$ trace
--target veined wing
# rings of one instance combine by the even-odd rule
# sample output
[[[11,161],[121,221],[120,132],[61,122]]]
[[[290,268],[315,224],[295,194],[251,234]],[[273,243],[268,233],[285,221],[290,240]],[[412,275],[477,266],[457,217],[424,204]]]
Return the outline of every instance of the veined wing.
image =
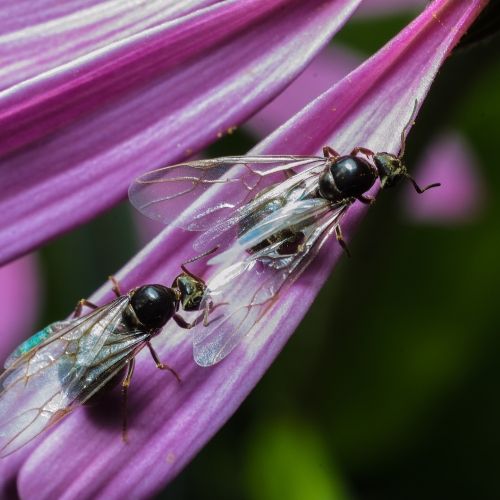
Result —
[[[259,234],[266,238],[266,227],[272,226],[272,219],[279,222],[280,214],[274,213],[253,228],[254,237],[236,243],[225,252],[213,258],[210,264],[224,263],[224,268],[207,280],[209,300],[218,306],[210,317],[209,326],[197,328],[194,333],[193,348],[194,359],[200,366],[210,366],[224,359],[251,330],[267,312],[283,289],[293,283],[307,267],[336,228],[347,208],[345,204],[333,208],[325,201],[322,207],[320,200],[301,210],[300,205],[314,200],[299,200],[287,207],[295,216],[286,218],[287,223],[300,224],[303,237],[298,248],[294,247],[292,252],[286,254],[283,240],[269,245],[258,251],[249,253]]]
[[[7,368],[0,376],[0,455],[5,456],[18,449],[67,414],[76,406],[83,403],[124,367],[126,362],[142,345],[147,335],[143,332],[127,332],[124,327],[122,314],[129,301],[128,296],[123,296],[81,318],[71,321],[43,342],[11,362]]]
[[[254,210],[257,203],[264,203],[296,187],[306,179],[317,176],[323,169],[326,161],[324,157],[282,155],[284,156],[238,156],[194,161],[165,167],[146,173],[134,181],[129,190],[130,201],[141,212],[148,217],[192,231],[210,231],[210,235],[204,235],[197,241],[196,249],[207,250],[210,244],[221,243],[221,237],[229,242],[241,220]],[[218,191],[207,196],[206,191],[210,187]],[[293,172],[297,175],[287,176]]]

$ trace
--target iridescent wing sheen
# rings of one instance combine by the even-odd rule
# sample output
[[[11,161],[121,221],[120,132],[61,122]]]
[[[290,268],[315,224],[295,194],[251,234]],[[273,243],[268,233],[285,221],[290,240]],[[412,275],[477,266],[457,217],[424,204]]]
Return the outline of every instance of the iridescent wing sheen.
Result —
[[[129,189],[129,198],[133,205],[141,212],[148,217],[166,224],[174,224],[187,230],[203,232],[194,245],[200,251],[208,250],[216,245],[226,246],[236,237],[240,223],[254,211],[257,205],[268,201],[296,188],[306,179],[319,176],[325,165],[325,157],[284,155],[282,156],[238,156],[194,161],[166,167],[151,171],[136,179]],[[213,188],[208,195],[206,189]]]
[[[194,330],[193,351],[195,361],[202,366],[209,366],[217,363],[226,357],[236,346],[258,323],[274,303],[282,289],[291,285],[307,267],[339,224],[348,206],[344,204],[332,207],[326,200],[299,200],[287,204],[285,208],[271,214],[262,221],[254,226],[231,247],[221,254],[216,255],[208,264],[222,264],[222,270],[207,279],[208,295],[206,299],[217,306],[210,316],[208,326],[198,327]],[[286,238],[256,251],[251,250],[268,236],[268,228],[272,227],[280,229],[292,225],[299,226],[303,237],[299,248],[294,247],[290,254],[282,253],[286,247]]]
[[[22,446],[88,399],[124,368],[127,362],[143,345],[149,335],[142,331],[129,331],[123,321],[123,312],[129,301],[128,296],[122,296],[110,303],[80,318],[61,323],[62,327],[56,330],[53,335],[24,354],[12,360],[0,377],[0,456],[8,455]]]
[[[135,181],[129,191],[130,200],[144,215],[168,224],[172,223],[187,230],[201,232],[193,246],[200,252],[218,250],[209,262],[206,278],[208,288],[204,304],[215,304],[207,326],[198,326],[193,333],[194,358],[199,365],[209,366],[221,361],[256,324],[273,304],[281,290],[295,281],[304,270],[336,227],[348,206],[345,202],[335,205],[318,196],[318,180],[329,161],[323,157],[303,156],[247,156],[195,161],[163,168],[145,174]]]

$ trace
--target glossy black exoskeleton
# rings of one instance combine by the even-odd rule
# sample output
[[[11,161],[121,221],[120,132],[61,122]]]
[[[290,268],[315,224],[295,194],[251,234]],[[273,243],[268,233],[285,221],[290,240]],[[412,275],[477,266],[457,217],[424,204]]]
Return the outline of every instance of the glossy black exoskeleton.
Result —
[[[376,153],[369,149],[362,147],[355,147],[349,155],[342,156],[330,147],[323,147],[323,153],[328,162],[324,172],[320,177],[318,191],[323,198],[333,202],[351,202],[356,199],[364,203],[372,203],[372,199],[364,195],[373,186],[378,177],[382,189],[395,186],[405,179],[409,180],[413,185],[415,190],[420,194],[431,188],[440,186],[440,183],[433,183],[422,189],[410,175],[403,161],[406,134],[413,121],[417,108],[416,100],[411,118],[402,131],[400,149],[397,155],[385,152]],[[362,154],[365,158],[358,156]]]
[[[186,311],[195,311],[203,309],[201,300],[206,289],[205,282],[188,271],[183,265],[183,272],[175,278],[170,288],[160,284],[148,284],[133,289],[123,296],[118,283],[112,276],[113,291],[117,297],[117,301],[124,298],[128,299],[121,314],[122,319],[116,322],[113,334],[118,338],[126,339],[136,335],[141,337],[140,345],[146,345],[158,369],[169,370],[180,383],[180,378],[177,372],[170,366],[162,362],[151,344],[151,339],[159,334],[168,321],[172,319],[182,328],[189,329],[199,323],[204,317],[203,313],[191,323],[187,322],[178,312],[180,308]],[[135,355],[131,353],[124,369],[125,374],[121,383],[123,398],[123,438],[126,442],[127,428],[127,396],[135,365]],[[79,316],[84,305],[92,309],[97,308],[94,304],[86,300],[81,300],[77,306],[75,313],[75,318]],[[113,387],[124,374],[119,373],[105,384],[108,389]],[[102,371],[100,361],[96,360],[96,373]],[[110,346],[118,345],[119,340],[113,340],[110,336]],[[100,374],[94,377],[99,378]]]
[[[142,286],[130,292],[130,302],[128,308],[125,312],[128,317],[128,322],[134,326],[139,326],[149,331],[153,331],[162,327],[173,317],[178,308],[179,298],[173,289],[157,284],[151,284]]]
[[[331,160],[320,177],[318,189],[320,196],[332,202],[339,202],[345,199],[352,198],[357,198],[361,196],[373,186],[378,175],[376,168],[365,159],[353,155],[341,156],[329,148],[324,148],[325,157]]]
[[[158,368],[169,371],[180,381],[174,369],[161,362],[151,343],[152,338],[159,334],[163,326],[173,318],[180,327],[188,329],[196,325],[210,313],[211,302],[207,307],[203,300],[206,284],[182,266],[183,273],[176,277],[171,288],[158,284],[148,284],[135,288],[123,295],[117,281],[111,277],[116,298],[101,307],[85,299],[79,301],[71,318],[52,323],[21,344],[5,361],[4,370],[0,375],[0,456],[8,455],[63,418],[78,406],[93,401],[121,380],[123,399],[123,437],[126,441],[127,419],[126,409],[128,389],[133,375],[136,356],[144,347],[148,348]],[[203,310],[190,324],[177,313],[181,308],[187,311]],[[91,310],[82,315],[84,306]]]
[[[410,180],[418,192],[423,192],[409,175],[403,161],[405,138],[418,108],[415,102],[415,108],[402,132],[400,152],[377,152],[361,147],[343,151],[342,156],[327,146],[321,156],[301,155],[300,150],[312,146],[308,140],[292,154],[233,156],[189,161],[156,169],[140,176],[129,188],[130,201],[147,217],[197,233],[192,244],[198,252],[215,244],[219,250],[206,264],[211,267],[207,298],[214,298],[220,308],[218,314],[211,316],[208,329],[193,337],[193,355],[199,366],[211,366],[223,360],[244,336],[263,318],[282,290],[296,281],[334,235],[347,253],[341,229],[345,215],[355,202],[372,203],[369,195],[376,185],[383,189],[396,185],[403,179]],[[178,214],[178,200],[196,201],[186,214]],[[383,130],[376,135],[392,137],[391,130]]]
[[[323,147],[324,155],[329,161],[323,173],[320,177],[318,191],[320,196],[334,203],[356,199],[365,203],[372,203],[372,199],[365,196],[366,192],[373,186],[378,177],[382,189],[395,186],[403,179],[409,179],[416,191],[420,194],[431,188],[439,186],[439,183],[434,183],[421,189],[410,175],[402,159],[403,150],[397,155],[385,152],[377,153],[362,147],[357,147],[348,155],[342,156],[330,147]],[[360,154],[371,159],[373,163],[362,157],[358,156]]]
[[[335,206],[350,205],[356,200],[370,205],[374,200],[365,194],[370,190],[378,178],[382,189],[395,186],[404,179],[409,180],[419,194],[429,189],[441,185],[437,182],[421,189],[410,175],[402,159],[404,151],[404,141],[402,146],[398,155],[385,152],[376,153],[366,148],[360,147],[354,148],[349,155],[341,155],[329,147],[324,147],[325,167],[318,180],[318,186],[313,196],[322,198],[330,202]],[[279,242],[283,242],[277,249],[277,255],[291,255],[300,250],[304,237],[300,228],[289,227],[274,234],[252,248],[250,252],[256,252]],[[247,229],[263,219],[272,212],[282,209],[288,202],[289,197],[293,198],[293,192],[288,192],[281,197],[269,201],[254,211],[254,213],[240,224],[240,233],[244,233]],[[349,253],[341,232],[340,225],[335,230],[338,241],[347,253]],[[265,189],[259,196],[266,192]]]
[[[204,316],[203,314],[190,323],[177,313],[181,307],[185,311],[196,311],[202,309],[202,299],[206,289],[205,282],[187,270],[183,264],[182,268],[183,272],[175,278],[170,288],[160,284],[147,284],[131,290],[128,294],[129,302],[123,313],[125,335],[132,327],[149,334],[145,342],[158,369],[170,371],[180,383],[180,378],[177,372],[170,366],[161,362],[149,339],[159,334],[163,326],[172,318],[182,328],[189,329],[198,324]],[[135,358],[131,357],[128,363],[127,371],[122,383],[123,405],[123,428],[122,435],[125,442],[127,439],[127,395],[135,364]],[[119,285],[113,278],[109,278],[114,282],[113,290],[117,297],[121,296]],[[85,305],[93,307],[89,302],[85,301]]]
[[[412,122],[417,102],[412,117],[403,130],[401,136],[401,147],[397,155],[385,152],[376,153],[369,149],[362,147],[356,147],[347,155],[341,155],[329,146],[322,148],[325,159],[324,171],[319,175],[317,187],[311,197],[322,198],[330,202],[333,207],[343,206],[347,207],[356,200],[369,205],[375,200],[365,194],[374,186],[378,178],[382,189],[395,186],[405,179],[409,180],[413,185],[415,190],[420,194],[431,188],[440,186],[440,183],[433,183],[421,189],[416,182],[410,175],[403,161],[406,131]],[[301,228],[291,226],[270,236],[250,249],[251,253],[256,252],[277,243],[282,242],[276,249],[276,255],[292,255],[301,250],[304,239],[304,235]],[[240,224],[240,235],[271,213],[282,209],[294,196],[293,191],[283,193],[280,198],[276,198],[265,203]],[[337,239],[348,255],[349,252],[342,235],[340,224],[335,229]],[[258,194],[259,198],[266,190]],[[294,176],[294,171],[289,173]]]
[[[158,284],[149,284],[129,291],[130,302],[125,314],[130,325],[138,326],[152,333],[162,328],[172,317],[181,327],[186,327],[187,323],[177,314],[180,308],[188,312],[200,310],[203,296],[206,290],[206,284],[200,279],[186,271],[176,277],[171,288]]]

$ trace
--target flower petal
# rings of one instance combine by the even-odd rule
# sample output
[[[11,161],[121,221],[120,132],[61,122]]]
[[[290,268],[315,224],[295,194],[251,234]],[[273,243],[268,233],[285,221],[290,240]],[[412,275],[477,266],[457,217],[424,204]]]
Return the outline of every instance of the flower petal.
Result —
[[[0,363],[2,367],[5,359],[34,327],[39,305],[39,287],[37,259],[35,255],[29,254],[0,268],[0,330],[1,334],[0,351]],[[30,450],[29,446],[20,453],[1,461],[1,469],[0,498],[15,498],[17,494],[16,482],[17,472],[20,465],[28,455]]]
[[[327,48],[318,55],[300,76],[295,79],[290,85],[271,102],[245,123],[244,127],[260,137],[264,137],[276,129],[315,98],[325,91],[335,82],[344,77],[360,63],[360,57],[346,49],[337,46],[333,48]]]
[[[94,51],[12,87],[0,93],[0,150],[5,155],[0,165],[3,193],[0,206],[2,212],[0,262],[4,262],[91,218],[123,198],[131,179],[142,170],[182,159],[215,140],[267,102],[295,77],[347,19],[361,0],[258,0],[227,0],[182,18],[167,22]]]
[[[449,132],[435,140],[424,153],[422,159],[414,169],[414,174],[420,185],[424,186],[438,181],[442,184],[440,190],[431,190],[424,198],[417,193],[409,184],[403,194],[403,204],[408,218],[417,222],[427,222],[435,224],[459,224],[468,222],[477,217],[484,203],[485,189],[471,148],[459,132]],[[337,46],[333,49],[328,48],[320,53],[299,77],[271,102],[245,123],[244,127],[260,137],[269,134],[330,86],[331,82],[339,80],[355,67],[359,59],[355,54],[348,50]],[[149,241],[152,235],[161,232],[156,228],[161,227],[158,222],[150,220],[148,225],[156,231],[148,233],[150,237],[141,241]],[[362,7],[382,7],[383,2],[365,2]],[[137,218],[142,221],[144,217],[139,214]]]
[[[481,181],[477,163],[470,148],[463,137],[457,132],[451,132],[436,139],[424,154],[420,164],[416,166],[415,172],[419,183],[423,185],[433,182],[441,182],[440,190],[431,191],[425,196],[425,200],[411,189],[406,189],[404,193],[405,208],[409,218],[419,222],[424,221],[435,224],[457,224],[469,222],[478,216],[484,202],[484,187]]]
[[[199,368],[193,363],[188,333],[170,325],[156,342],[163,359],[180,371],[183,381],[179,386],[164,373],[156,373],[146,352],[140,355],[133,385],[130,443],[125,447],[119,438],[119,424],[106,426],[93,413],[81,411],[66,420],[42,442],[22,468],[19,486],[22,497],[53,498],[91,497],[95,498],[148,497],[173,478],[234,412],[278,354],[314,299],[340,254],[339,246],[332,242],[299,281],[283,295],[252,337],[242,344],[223,362],[210,369]],[[376,55],[301,112],[257,148],[260,153],[314,153],[327,143],[343,151],[360,144],[377,149],[398,150],[400,133],[411,112],[415,97],[422,101],[438,69],[454,45],[484,5],[482,1],[438,0]],[[178,264],[189,256],[191,240],[190,235],[169,227],[123,269],[119,276],[125,287],[147,281],[170,281],[178,270]],[[354,206],[345,219],[350,231],[366,209]],[[110,298],[108,285],[96,295],[96,300]]]
[[[2,90],[55,68],[70,61],[114,42],[136,34],[146,29],[187,14],[197,9],[216,3],[217,0],[189,0],[181,2],[174,0],[156,0],[145,2],[137,2],[85,0],[63,3],[58,0],[44,0],[42,5],[39,1],[36,9],[28,8],[24,2],[10,2],[0,6],[0,59],[2,63],[0,70],[0,85]]]
[[[26,333],[33,329],[38,311],[39,293],[37,261],[35,255],[28,255],[0,268],[0,330],[1,334],[0,345],[0,360],[2,364],[10,352],[25,339]]]

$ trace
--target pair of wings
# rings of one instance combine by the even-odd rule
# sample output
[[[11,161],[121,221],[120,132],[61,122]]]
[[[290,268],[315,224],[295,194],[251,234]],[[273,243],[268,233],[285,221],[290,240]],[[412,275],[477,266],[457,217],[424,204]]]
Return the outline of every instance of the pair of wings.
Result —
[[[207,326],[198,326],[193,333],[193,352],[195,361],[202,366],[210,366],[225,358],[271,307],[281,290],[295,281],[314,258],[330,235],[334,232],[347,208],[346,202],[335,205],[317,196],[318,178],[329,163],[324,157],[302,156],[237,156],[195,161],[161,168],[147,173],[138,178],[129,188],[129,197],[133,205],[146,216],[164,223],[199,233],[193,244],[195,250],[202,253],[217,248],[217,253],[210,258],[207,272],[216,269],[207,278],[207,297],[216,307]],[[285,251],[291,228],[303,234],[303,240],[298,247],[289,242],[291,249],[289,255]],[[277,234],[282,236],[275,242],[269,244]],[[262,249],[258,250],[261,242],[267,242]]]
[[[21,355],[7,360],[4,371],[0,376],[0,456],[5,456],[15,451],[70,412],[77,406],[85,402],[124,368],[127,362],[143,345],[148,336],[145,332],[128,330],[123,322],[123,312],[129,303],[129,297],[125,295],[104,306],[99,308],[84,316],[53,324],[51,335],[44,341]]]

